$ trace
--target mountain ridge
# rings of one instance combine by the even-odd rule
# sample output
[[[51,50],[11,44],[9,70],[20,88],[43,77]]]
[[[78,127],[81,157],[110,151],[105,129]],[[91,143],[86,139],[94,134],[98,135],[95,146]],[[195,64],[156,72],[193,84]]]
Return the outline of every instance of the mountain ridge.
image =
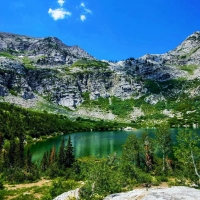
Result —
[[[75,111],[69,111],[77,116],[92,117],[99,119],[136,121],[146,115],[146,110],[141,106],[147,105],[156,105],[160,103],[167,102],[169,98],[179,98],[187,92],[189,97],[193,98],[199,95],[200,61],[200,32],[198,31],[188,37],[176,48],[164,54],[147,54],[139,58],[129,58],[125,60],[116,62],[104,61],[99,60],[90,55],[78,46],[66,46],[62,41],[55,37],[36,38],[8,33],[0,32],[0,91],[1,101],[11,102],[26,107],[34,107],[38,108],[38,104],[46,105],[67,107]],[[163,109],[160,114],[168,118],[171,116],[178,116],[183,114],[172,111],[165,106],[167,112]],[[115,110],[117,109],[114,104],[123,106],[122,111],[129,113],[126,117]],[[139,101],[143,102],[139,107],[134,104]],[[126,103],[129,107],[129,112],[125,105]],[[32,101],[31,106],[26,104]]]

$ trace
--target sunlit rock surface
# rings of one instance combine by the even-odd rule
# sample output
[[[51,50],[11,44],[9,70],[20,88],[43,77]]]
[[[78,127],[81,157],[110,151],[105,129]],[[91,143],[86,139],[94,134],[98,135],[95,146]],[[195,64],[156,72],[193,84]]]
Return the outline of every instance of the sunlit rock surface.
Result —
[[[132,191],[124,193],[120,193],[114,194],[108,196],[103,200],[199,200],[200,198],[200,190],[192,188],[181,186],[175,186],[170,188],[166,188],[158,189],[159,188],[153,189],[148,189],[148,191],[145,189],[136,189]]]

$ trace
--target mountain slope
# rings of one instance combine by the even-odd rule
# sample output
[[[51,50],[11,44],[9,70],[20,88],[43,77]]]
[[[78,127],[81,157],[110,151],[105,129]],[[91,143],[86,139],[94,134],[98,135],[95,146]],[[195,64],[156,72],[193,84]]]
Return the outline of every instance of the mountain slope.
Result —
[[[49,66],[67,64],[71,64],[75,61],[81,58],[85,58],[92,59],[94,58],[91,56],[86,52],[82,49],[77,46],[68,46],[62,43],[58,38],[54,37],[38,38],[34,38],[26,36],[0,32],[0,51],[9,52],[13,55],[16,56],[21,57],[25,56],[29,58],[36,66]]]
[[[200,32],[195,32],[184,41],[175,49],[164,54],[148,54],[137,59],[132,58],[114,63],[112,62],[98,60],[91,56],[78,46],[68,46],[64,44],[58,39],[54,37],[40,38],[35,38],[2,32],[0,35],[0,91],[1,101],[11,102],[23,106],[46,110],[49,106],[51,111],[56,112],[56,107],[64,109],[67,107],[74,110],[65,112],[77,116],[91,117],[96,118],[124,121],[128,121],[151,124],[159,123],[159,120],[174,118],[188,118],[187,111],[197,113],[196,107],[186,103],[185,108],[181,109],[177,106],[180,104],[180,99],[185,102],[192,98],[191,102],[200,95],[199,83],[200,69]],[[195,123],[199,120],[195,117],[191,123]]]

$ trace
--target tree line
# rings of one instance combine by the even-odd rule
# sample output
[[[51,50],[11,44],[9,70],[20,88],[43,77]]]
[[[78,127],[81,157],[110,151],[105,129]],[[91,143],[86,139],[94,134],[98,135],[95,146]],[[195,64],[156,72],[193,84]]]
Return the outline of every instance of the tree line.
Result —
[[[0,180],[2,178],[12,183],[29,182],[37,180],[42,176],[47,176],[51,178],[55,178],[55,177],[64,175],[67,169],[72,167],[75,161],[74,148],[73,148],[70,136],[68,137],[67,146],[65,143],[64,136],[63,138],[58,152],[57,153],[54,145],[50,151],[51,152],[45,152],[42,159],[41,163],[38,165],[32,162],[32,155],[29,149],[25,150],[24,137],[16,138],[12,138],[4,147],[0,152]]]
[[[90,131],[91,129],[96,130],[106,130],[119,128],[124,126],[124,124],[120,124],[115,122],[99,121],[92,120],[79,117],[77,119],[71,120],[66,116],[62,115],[52,114],[45,112],[40,112],[22,108],[11,104],[5,103],[0,103],[0,149],[4,139],[10,140],[14,137],[21,137],[22,133],[25,137],[29,136],[33,138],[37,138],[41,136],[47,135],[51,135],[56,132],[69,133],[79,131]]]
[[[60,145],[59,150],[57,153],[54,145],[51,150],[44,153],[43,157],[39,166],[40,166],[40,170],[51,178],[54,178],[58,176],[64,176],[67,169],[72,168],[73,165],[75,161],[74,148],[73,148],[70,135],[68,136],[67,145],[65,145],[65,141],[63,136],[63,138]]]

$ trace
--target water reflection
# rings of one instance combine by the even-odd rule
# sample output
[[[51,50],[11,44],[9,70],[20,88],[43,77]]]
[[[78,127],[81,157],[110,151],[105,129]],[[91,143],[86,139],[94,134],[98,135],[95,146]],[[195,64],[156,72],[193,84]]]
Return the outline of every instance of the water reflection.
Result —
[[[88,156],[94,156],[105,157],[115,152],[120,156],[122,152],[122,146],[125,142],[127,138],[130,134],[134,134],[138,137],[140,137],[143,132],[147,132],[151,134],[150,135],[152,138],[156,129],[136,129],[138,130],[128,131],[116,131],[94,132],[80,132],[71,134],[72,145],[73,145],[76,158],[78,158]],[[65,138],[65,142],[67,143],[68,135],[64,135],[62,136],[58,136],[54,138],[51,138],[45,141],[39,142],[36,143],[30,146],[30,150],[33,156],[32,158],[34,162],[39,161],[40,161],[44,153],[44,152],[48,151],[55,145],[57,152],[58,152],[61,141],[63,137]],[[178,130],[179,129],[171,129],[173,142],[174,141],[175,143],[175,136]],[[199,134],[200,134],[200,130],[198,129],[193,130],[195,131]]]

